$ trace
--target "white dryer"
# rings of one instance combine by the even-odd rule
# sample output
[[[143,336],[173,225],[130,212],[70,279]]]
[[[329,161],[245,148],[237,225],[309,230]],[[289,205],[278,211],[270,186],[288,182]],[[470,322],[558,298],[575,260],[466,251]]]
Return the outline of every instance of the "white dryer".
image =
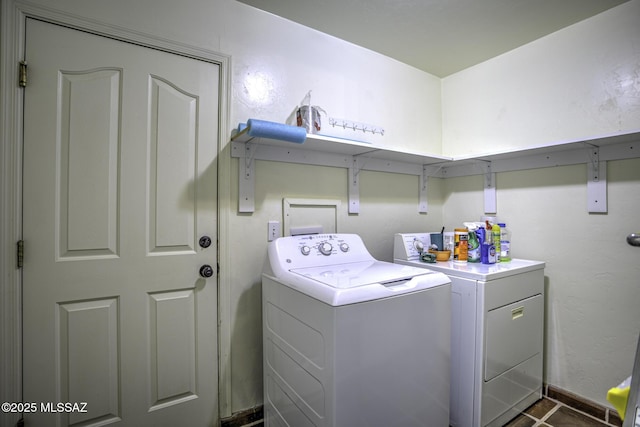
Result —
[[[442,272],[452,279],[452,311],[450,425],[454,427],[469,427],[502,426],[542,397],[544,308],[544,262],[519,259],[513,259],[509,262],[491,264],[446,262],[426,263],[421,260],[417,247],[429,248],[430,233],[413,233],[394,235],[394,263],[416,266]]]
[[[332,426],[406,426],[445,427],[449,425],[450,317],[451,295],[450,280],[446,275],[414,267],[378,261],[369,254],[359,236],[352,234],[327,234],[277,238],[268,247],[269,264],[262,279],[264,364],[264,405],[266,426]]]

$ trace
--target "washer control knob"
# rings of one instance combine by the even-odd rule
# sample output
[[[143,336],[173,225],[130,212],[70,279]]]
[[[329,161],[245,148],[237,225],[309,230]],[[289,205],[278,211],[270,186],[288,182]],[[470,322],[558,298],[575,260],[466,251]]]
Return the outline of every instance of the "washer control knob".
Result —
[[[305,245],[300,248],[301,253],[306,256],[310,254],[311,250],[309,246],[308,246]]]
[[[333,248],[331,244],[328,242],[323,242],[319,244],[318,248],[320,252],[324,255],[329,256],[331,253]]]
[[[420,253],[422,253],[424,250],[424,245],[420,240],[416,239],[413,241],[413,245],[416,250]]]
[[[339,246],[341,251],[346,253],[347,252],[348,252],[350,248],[348,244],[343,242],[343,243],[339,244],[341,245]]]

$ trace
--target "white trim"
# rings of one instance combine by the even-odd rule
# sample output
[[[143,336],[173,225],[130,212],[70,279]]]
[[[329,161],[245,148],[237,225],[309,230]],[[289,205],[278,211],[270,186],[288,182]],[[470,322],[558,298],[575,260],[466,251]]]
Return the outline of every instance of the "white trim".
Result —
[[[0,259],[0,304],[2,312],[2,322],[0,326],[0,373],[3,380],[0,384],[0,401],[17,402],[22,401],[21,304],[21,275],[15,264],[15,246],[22,234],[22,169],[22,90],[17,86],[18,72],[18,62],[24,58],[25,21],[30,17],[84,31],[220,65],[220,89],[218,141],[218,254],[220,267],[218,300],[219,402],[219,419],[231,414],[230,337],[231,333],[230,316],[230,275],[228,271],[230,256],[228,252],[230,205],[229,177],[230,157],[226,144],[228,140],[231,91],[231,60],[229,56],[74,15],[20,0],[3,0],[0,12],[0,85],[3,96],[0,105],[0,243],[2,249]],[[0,416],[0,426],[14,426],[20,414],[2,414]]]
[[[322,226],[331,224],[302,224],[302,226],[296,228],[305,229],[309,229],[302,233],[298,234],[315,234],[338,233],[339,229],[338,223],[340,215],[341,201],[336,199],[313,199],[291,198],[283,198],[283,225],[284,229],[283,236],[292,236],[291,217],[295,208],[306,208],[333,209],[333,219],[334,229],[322,229]],[[320,230],[313,230],[319,226]]]
[[[0,358],[3,362],[0,366],[0,377],[4,378],[0,383],[0,401],[5,402],[20,402],[22,397],[21,310],[21,277],[20,270],[16,268],[16,242],[21,239],[21,185],[22,109],[22,91],[17,84],[18,74],[18,63],[24,52],[24,25],[24,21],[12,2],[7,0],[2,2],[0,27],[2,32],[0,36],[0,91],[3,95],[0,105],[0,241],[2,247],[0,259],[0,299],[2,318],[0,329]],[[0,426],[14,426],[21,414],[6,414],[0,413]]]
[[[218,210],[218,246],[217,250],[219,267],[218,284],[218,345],[219,383],[219,415],[220,419],[232,416],[231,395],[231,287],[231,254],[229,249],[231,240],[230,225],[231,211],[231,160],[229,139],[230,129],[227,125],[230,121],[231,79],[231,58],[227,57],[225,64],[221,66],[220,94],[221,98],[219,123],[218,178],[217,204]]]

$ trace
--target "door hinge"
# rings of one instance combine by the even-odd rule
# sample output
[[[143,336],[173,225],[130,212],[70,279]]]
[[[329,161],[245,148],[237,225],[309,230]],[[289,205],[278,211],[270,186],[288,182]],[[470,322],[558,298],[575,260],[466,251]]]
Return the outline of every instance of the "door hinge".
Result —
[[[20,239],[17,243],[17,268],[21,268],[23,267],[24,259],[24,241]]]
[[[22,87],[26,87],[27,83],[27,62],[23,60],[24,61],[20,61],[19,66],[19,86]]]

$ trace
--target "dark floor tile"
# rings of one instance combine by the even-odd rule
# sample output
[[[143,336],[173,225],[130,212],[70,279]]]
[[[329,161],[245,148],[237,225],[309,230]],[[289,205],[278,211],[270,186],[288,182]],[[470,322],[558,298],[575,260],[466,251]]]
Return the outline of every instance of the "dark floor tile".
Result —
[[[559,401],[571,407],[595,417],[604,421],[605,419],[605,408],[595,404],[592,402],[579,396],[564,390],[549,385],[547,395],[551,398]]]
[[[232,416],[221,420],[220,425],[222,427],[239,427],[247,425],[263,420],[264,416],[264,409],[262,405],[261,406],[249,409],[236,413]],[[260,422],[256,427],[264,425]]]
[[[554,427],[608,427],[604,423],[577,412],[568,407],[560,406],[545,422]]]
[[[531,427],[535,425],[536,421],[530,417],[527,416],[523,414],[520,414],[503,427]]]
[[[559,404],[547,398],[543,398],[535,403],[524,411],[526,413],[539,420],[543,418],[547,414]]]
[[[623,423],[623,422],[618,414],[616,410],[611,409],[609,413],[609,424],[612,424],[613,426],[622,427]]]

